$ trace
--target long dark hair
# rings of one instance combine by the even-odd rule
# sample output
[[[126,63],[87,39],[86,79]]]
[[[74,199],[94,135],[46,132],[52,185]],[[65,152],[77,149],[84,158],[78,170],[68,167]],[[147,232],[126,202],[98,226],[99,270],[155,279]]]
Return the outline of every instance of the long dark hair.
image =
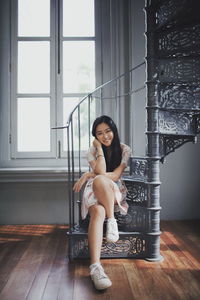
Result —
[[[104,154],[106,162],[106,170],[107,172],[111,172],[119,166],[121,162],[122,154],[118,132],[116,125],[112,119],[109,116],[103,115],[99,117],[94,121],[92,129],[92,134],[96,139],[96,129],[98,125],[102,123],[106,123],[112,131],[114,136],[110,148],[111,146],[111,155],[108,159],[108,155],[107,148],[106,146],[102,144],[102,147]]]

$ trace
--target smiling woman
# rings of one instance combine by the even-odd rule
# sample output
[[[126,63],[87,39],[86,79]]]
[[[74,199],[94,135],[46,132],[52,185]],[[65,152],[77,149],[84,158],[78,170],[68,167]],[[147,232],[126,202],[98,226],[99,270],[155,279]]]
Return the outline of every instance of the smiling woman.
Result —
[[[91,168],[91,172],[84,173],[80,179],[74,184],[74,191],[79,192],[83,185],[86,184],[83,194],[82,207],[82,218],[85,219],[89,211],[90,219],[88,234],[88,240],[91,259],[90,272],[91,277],[97,290],[101,290],[109,287],[112,283],[104,271],[100,263],[100,257],[103,235],[103,225],[106,216],[107,218],[107,224],[106,237],[107,241],[112,243],[116,242],[119,238],[118,228],[116,220],[114,216],[114,211],[119,211],[123,214],[126,214],[128,209],[128,205],[126,201],[126,188],[121,179],[122,174],[126,167],[131,153],[130,149],[127,145],[120,143],[117,127],[112,119],[108,116],[103,115],[99,117],[93,122],[92,133],[94,137],[93,145],[88,152],[88,161]]]

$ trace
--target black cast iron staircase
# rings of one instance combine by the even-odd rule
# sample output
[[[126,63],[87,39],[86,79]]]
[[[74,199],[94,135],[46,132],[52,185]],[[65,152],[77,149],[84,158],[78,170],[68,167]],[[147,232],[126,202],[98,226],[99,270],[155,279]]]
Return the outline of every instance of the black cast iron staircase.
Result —
[[[126,73],[125,73],[99,87],[92,93],[85,97],[70,114],[67,124],[68,148],[68,171],[69,193],[69,209],[70,229],[68,233],[69,241],[69,259],[80,258],[89,258],[87,231],[89,220],[89,216],[85,220],[81,220],[81,206],[82,192],[79,195],[77,200],[72,188],[76,180],[76,160],[73,147],[74,141],[74,114],[78,112],[77,126],[79,133],[78,132],[79,141],[81,138],[81,122],[80,107],[85,101],[88,102],[88,128],[91,132],[90,124],[91,126],[90,106],[93,99],[100,102],[100,106],[108,100],[114,102],[115,112],[116,117],[119,113],[120,108],[119,101],[127,101],[127,97],[131,97],[133,93],[145,88],[145,86],[135,89],[130,82],[132,78],[132,73],[145,64],[144,61]],[[150,257],[151,247],[151,236],[155,233],[149,232],[150,228],[151,210],[147,211],[147,190],[146,186],[147,176],[147,159],[140,157],[130,158],[130,168],[129,175],[123,178],[126,184],[128,190],[127,201],[129,205],[129,209],[128,214],[124,217],[118,213],[115,214],[118,221],[120,236],[118,243],[107,243],[104,238],[101,253],[101,258],[112,257]],[[77,171],[79,177],[82,173],[81,156],[81,147],[79,147],[78,156],[78,160]],[[110,90],[110,86],[115,88],[114,97],[107,95]],[[79,210],[77,223],[75,220],[75,210]],[[123,87],[123,93],[120,87]]]
[[[200,38],[200,17],[198,12],[200,7],[199,1],[195,0],[190,1],[188,0],[181,1],[177,0],[171,0],[167,1],[161,0],[146,1],[147,21],[147,43],[148,47],[147,51],[148,73],[151,89],[154,95],[150,96],[150,111],[153,105],[158,112],[158,120],[157,129],[159,133],[160,153],[162,162],[164,157],[187,142],[196,142],[196,136],[199,132],[200,104]]]
[[[196,142],[196,137],[200,130],[200,38],[200,25],[199,0],[147,0],[145,9],[146,13],[146,68],[147,80],[146,84],[147,96],[146,113],[147,119],[147,135],[146,157],[131,157],[130,162],[130,169],[129,174],[123,177],[128,190],[127,199],[129,206],[128,214],[124,216],[116,214],[120,232],[120,240],[115,243],[107,243],[104,239],[101,253],[101,257],[122,257],[143,258],[153,261],[161,260],[160,249],[160,186],[159,165],[167,155],[188,142]],[[132,75],[143,63],[128,72],[106,83],[84,98],[71,113],[67,124],[68,156],[69,209],[70,228],[68,236],[69,240],[69,258],[89,258],[87,235],[88,218],[82,222],[80,215],[81,192],[77,200],[72,190],[73,185],[76,179],[76,175],[81,176],[82,172],[81,157],[81,104],[88,102],[88,128],[90,132],[91,118],[91,101],[97,101],[100,108],[109,99],[115,102],[116,114],[119,115],[119,102],[131,97],[136,92],[144,87],[133,89]],[[79,148],[76,154],[74,150],[74,133],[75,113],[78,132]],[[105,95],[108,90],[114,90],[113,97]]]

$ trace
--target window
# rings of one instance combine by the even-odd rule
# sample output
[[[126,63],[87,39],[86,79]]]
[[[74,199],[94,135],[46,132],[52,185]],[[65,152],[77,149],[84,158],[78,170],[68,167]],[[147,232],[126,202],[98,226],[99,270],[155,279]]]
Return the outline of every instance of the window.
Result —
[[[95,88],[95,25],[94,0],[12,0],[11,49],[11,134],[10,138],[11,146],[11,158],[29,160],[30,165],[49,165],[49,160],[51,160],[51,165],[66,165],[66,151],[67,147],[66,138],[66,130],[52,130],[51,128],[65,124],[70,112],[81,99]],[[86,108],[83,105],[82,120],[84,127],[84,116]],[[94,103],[92,109],[95,114]]]

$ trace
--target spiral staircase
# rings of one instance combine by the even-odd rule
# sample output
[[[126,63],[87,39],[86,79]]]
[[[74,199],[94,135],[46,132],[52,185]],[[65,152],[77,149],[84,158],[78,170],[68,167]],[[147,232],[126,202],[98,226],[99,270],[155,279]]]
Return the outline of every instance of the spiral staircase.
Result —
[[[145,8],[146,16],[146,67],[147,79],[146,83],[147,97],[146,109],[147,125],[146,135],[147,139],[146,157],[131,157],[129,175],[122,177],[128,189],[127,200],[129,207],[127,216],[116,214],[121,238],[115,243],[107,243],[104,238],[101,253],[102,258],[113,257],[143,258],[152,261],[158,261],[162,259],[160,252],[160,185],[159,168],[160,162],[164,162],[165,157],[187,142],[196,142],[197,135],[200,131],[200,38],[200,16],[198,8],[199,4],[197,0],[148,0]],[[81,128],[80,113],[80,107],[83,102],[88,101],[88,113],[92,99],[97,99],[97,93],[103,102],[103,91],[105,87],[124,78],[128,75],[124,74],[97,89],[82,100],[70,115],[67,125],[68,153],[69,210],[70,222],[70,229],[68,233],[69,245],[69,259],[89,257],[87,234],[88,219],[81,221],[80,216],[81,193],[77,199],[72,190],[76,175],[74,148],[73,123],[74,112],[78,111],[77,128]],[[82,175],[80,152],[81,147],[79,142],[78,169],[78,175]],[[76,222],[76,203],[78,207],[78,222]],[[136,91],[130,89],[126,95],[130,95]],[[129,75],[136,71],[137,67],[130,70]],[[88,129],[91,121],[89,116]],[[132,76],[128,77],[130,81]]]

